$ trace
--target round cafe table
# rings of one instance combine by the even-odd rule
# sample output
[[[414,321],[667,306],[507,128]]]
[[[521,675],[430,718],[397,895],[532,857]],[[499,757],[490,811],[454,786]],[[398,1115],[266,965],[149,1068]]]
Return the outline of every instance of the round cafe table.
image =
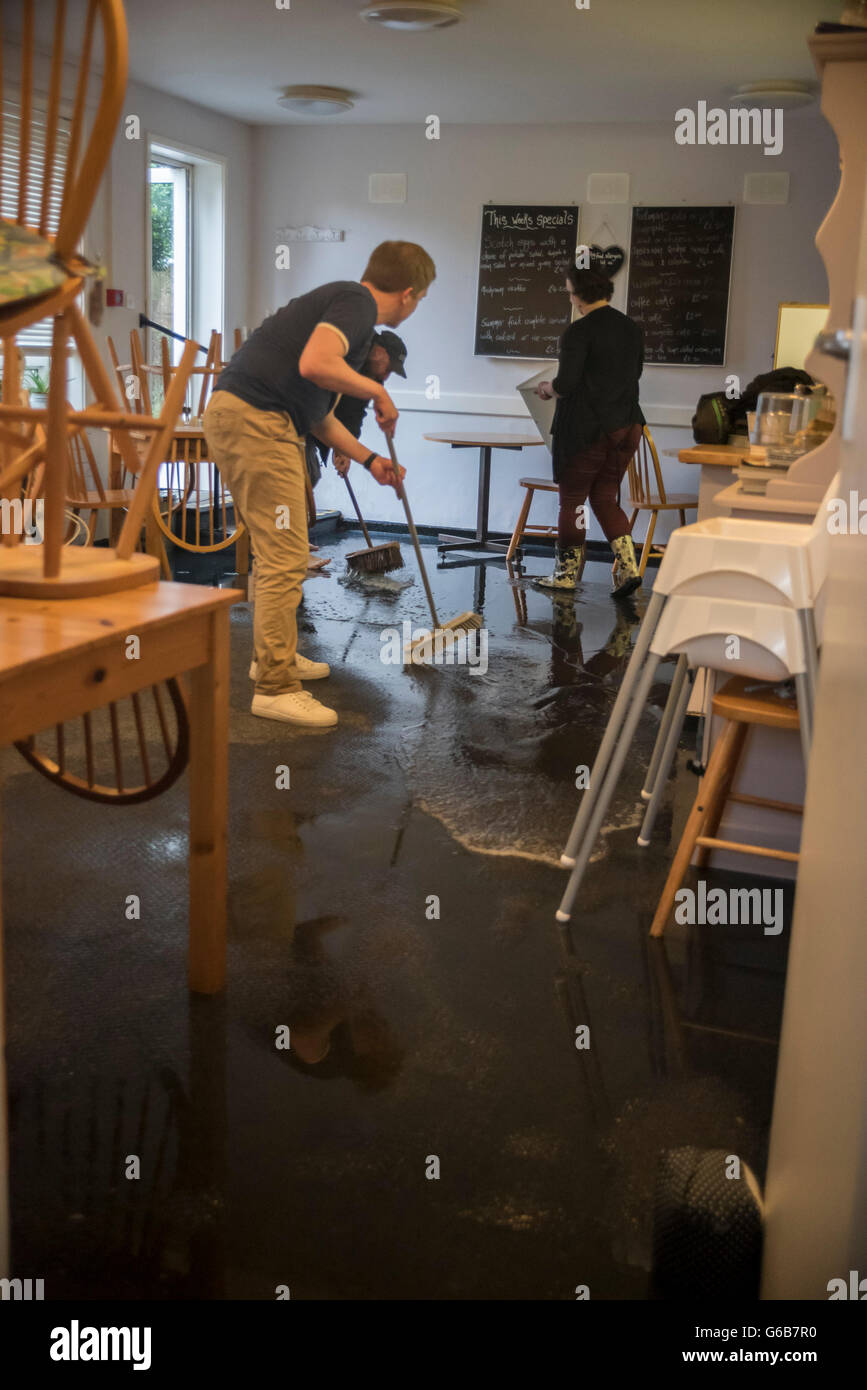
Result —
[[[480,550],[505,554],[508,548],[508,541],[494,541],[489,539],[488,522],[492,450],[497,449],[519,451],[526,447],[543,446],[545,441],[537,435],[483,432],[429,433],[423,436],[426,440],[448,444],[454,449],[479,449],[478,495],[476,532],[474,537],[460,537],[442,533],[438,537],[438,549],[442,552],[453,550]]]

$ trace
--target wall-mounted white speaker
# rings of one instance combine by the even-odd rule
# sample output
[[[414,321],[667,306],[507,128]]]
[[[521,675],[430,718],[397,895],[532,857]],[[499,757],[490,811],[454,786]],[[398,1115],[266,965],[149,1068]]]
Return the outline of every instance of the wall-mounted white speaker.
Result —
[[[407,174],[370,174],[369,179],[369,203],[404,203],[407,199]]]
[[[780,205],[787,204],[789,199],[789,174],[785,172],[776,172],[772,173],[747,173],[744,179],[744,203],[749,204]]]
[[[630,175],[625,173],[619,174],[606,174],[601,173],[589,175],[587,181],[587,201],[591,204],[625,204],[629,202]]]

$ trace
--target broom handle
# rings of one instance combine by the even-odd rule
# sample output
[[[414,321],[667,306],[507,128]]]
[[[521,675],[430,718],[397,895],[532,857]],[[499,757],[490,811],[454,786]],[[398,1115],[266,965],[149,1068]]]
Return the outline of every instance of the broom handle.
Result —
[[[387,436],[389,452],[396,480],[396,490],[404,508],[407,522],[426,594],[434,629],[438,629],[440,626],[431,589],[422,556],[420,544],[406,494],[401,481],[398,462],[392,437]]]
[[[353,490],[348,478],[348,474],[343,474],[344,480],[355,511],[363,532],[368,549],[372,549],[372,542]]]

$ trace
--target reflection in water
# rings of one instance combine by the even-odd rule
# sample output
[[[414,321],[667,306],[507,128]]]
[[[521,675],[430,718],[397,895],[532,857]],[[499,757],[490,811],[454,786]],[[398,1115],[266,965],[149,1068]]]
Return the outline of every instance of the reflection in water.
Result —
[[[58,1081],[39,1078],[11,1101],[13,1248],[17,1266],[44,1271],[46,1297],[110,1299],[152,1297],[165,1298],[221,1298],[225,1296],[226,1138],[225,1001],[189,996],[189,1083],[172,1066],[130,1067],[128,1075],[71,1070]]]
[[[628,659],[641,614],[636,604],[612,604],[610,630],[603,640],[585,638],[575,596],[552,598],[551,617],[525,624],[510,633],[490,633],[488,672],[483,677],[454,666],[423,674],[426,715],[418,728],[403,728],[398,754],[418,805],[438,819],[463,846],[478,853],[518,856],[557,865],[576,807],[576,771],[592,764]],[[638,729],[629,762],[612,803],[595,858],[605,854],[604,836],[614,830],[640,825],[642,774],[652,749],[665,687],[656,688]],[[595,649],[587,653],[588,640],[595,641]]]
[[[324,1080],[348,1076],[361,1090],[372,1091],[386,1088],[400,1072],[405,1052],[392,1029],[373,1003],[370,981],[355,958],[350,967],[328,950],[324,938],[341,926],[340,919],[326,916],[296,925],[289,968],[290,1000],[288,1012],[291,1046],[283,1055],[295,1069]]]

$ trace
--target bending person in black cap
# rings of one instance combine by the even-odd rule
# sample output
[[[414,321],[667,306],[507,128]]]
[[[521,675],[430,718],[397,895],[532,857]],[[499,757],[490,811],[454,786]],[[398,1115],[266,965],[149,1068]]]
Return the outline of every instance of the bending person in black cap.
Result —
[[[393,372],[406,379],[405,363],[407,350],[401,338],[395,332],[382,331],[375,334],[369,354],[362,369],[363,374],[383,385]],[[334,409],[334,416],[356,439],[360,437],[369,402],[359,398],[343,395]],[[307,439],[307,465],[311,483],[315,487],[321,474],[320,461],[327,462],[330,447],[308,434]],[[334,451],[332,461],[341,477],[347,472],[351,461],[347,455]]]

